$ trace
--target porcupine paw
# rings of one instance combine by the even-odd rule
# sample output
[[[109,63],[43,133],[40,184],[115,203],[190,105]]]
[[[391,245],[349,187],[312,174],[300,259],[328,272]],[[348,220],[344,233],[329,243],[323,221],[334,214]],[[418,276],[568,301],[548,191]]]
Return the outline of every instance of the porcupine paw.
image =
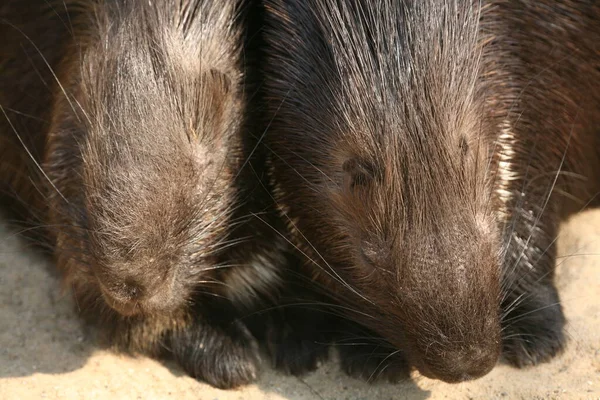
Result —
[[[288,374],[299,376],[316,370],[323,361],[327,360],[329,351],[329,345],[327,337],[308,321],[303,319],[293,319],[293,316],[288,316],[288,320],[279,324],[274,324],[269,329],[267,341],[267,348],[272,364],[274,368]]]
[[[365,343],[354,343],[348,342],[341,342],[338,347],[343,371],[353,378],[364,380],[370,383],[386,381],[395,383],[409,378],[410,372],[410,366],[404,355],[401,351],[390,351],[388,346],[384,347],[376,343],[369,344]],[[360,342],[364,341],[356,340]]]
[[[530,366],[549,361],[563,350],[566,340],[564,332],[565,318],[555,288],[551,286],[546,286],[528,295],[524,295],[525,300],[514,309],[509,311],[503,320],[503,357],[512,365],[519,368]]]
[[[250,383],[256,380],[259,374],[261,361],[257,341],[243,324],[239,322],[234,322],[223,326],[212,326],[206,325],[189,328],[182,332],[176,333],[171,342],[174,357],[189,375],[220,389],[229,389],[239,387]]]

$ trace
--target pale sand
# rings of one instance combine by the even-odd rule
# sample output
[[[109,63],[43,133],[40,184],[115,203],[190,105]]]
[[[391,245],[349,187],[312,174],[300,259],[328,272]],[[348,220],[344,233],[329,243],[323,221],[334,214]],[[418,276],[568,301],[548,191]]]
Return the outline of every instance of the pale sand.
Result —
[[[41,257],[25,247],[0,224],[0,399],[74,398],[97,399],[273,399],[337,399],[341,400],[424,399],[600,399],[600,222],[600,210],[580,215],[568,224],[562,232],[559,243],[561,254],[573,256],[560,258],[557,281],[568,320],[569,347],[562,356],[550,363],[526,370],[519,370],[500,365],[487,376],[477,381],[458,385],[449,385],[416,376],[414,381],[396,385],[381,384],[371,385],[351,379],[342,374],[334,363],[328,363],[317,372],[300,379],[281,375],[269,370],[265,371],[259,383],[238,391],[222,391],[213,389],[186,376],[176,367],[144,358],[136,359],[113,354],[100,349],[85,334],[74,312],[73,304],[68,296],[60,294],[58,281]]]

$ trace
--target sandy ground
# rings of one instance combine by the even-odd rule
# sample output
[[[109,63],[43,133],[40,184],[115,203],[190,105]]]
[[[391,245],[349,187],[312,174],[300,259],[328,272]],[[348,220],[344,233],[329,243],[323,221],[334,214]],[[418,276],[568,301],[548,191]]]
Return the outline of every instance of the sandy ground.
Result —
[[[60,294],[59,283],[44,260],[7,231],[0,221],[0,399],[74,398],[99,399],[200,399],[205,400],[248,399],[293,400],[316,399],[357,400],[430,399],[600,399],[600,210],[579,215],[563,228],[559,242],[560,254],[557,281],[568,320],[569,347],[562,356],[550,363],[527,370],[518,370],[502,365],[478,381],[456,385],[449,385],[415,376],[413,381],[395,385],[380,384],[372,385],[351,379],[341,373],[333,361],[314,373],[301,379],[282,375],[266,370],[257,384],[235,391],[222,391],[211,388],[184,375],[176,366],[163,364],[146,358],[132,358],[110,353],[97,347],[78,321],[69,296]]]

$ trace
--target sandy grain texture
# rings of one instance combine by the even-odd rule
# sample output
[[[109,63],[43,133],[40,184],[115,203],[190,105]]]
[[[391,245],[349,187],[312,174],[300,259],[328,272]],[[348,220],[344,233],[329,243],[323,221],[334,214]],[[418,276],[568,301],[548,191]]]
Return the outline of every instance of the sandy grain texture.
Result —
[[[478,381],[456,385],[449,385],[418,377],[413,381],[397,385],[370,385],[345,377],[332,361],[316,372],[301,379],[285,376],[266,370],[258,384],[237,391],[222,391],[213,389],[186,376],[175,366],[161,363],[145,358],[133,358],[114,354],[99,348],[79,322],[68,294],[61,294],[59,282],[45,259],[12,235],[0,221],[0,399],[193,399],[209,400],[248,399],[290,400],[327,399],[343,400],[446,399],[600,399],[600,211],[591,211],[578,216],[564,226],[559,240],[558,283],[568,320],[569,348],[563,355],[549,364],[526,370],[518,370],[502,365]]]

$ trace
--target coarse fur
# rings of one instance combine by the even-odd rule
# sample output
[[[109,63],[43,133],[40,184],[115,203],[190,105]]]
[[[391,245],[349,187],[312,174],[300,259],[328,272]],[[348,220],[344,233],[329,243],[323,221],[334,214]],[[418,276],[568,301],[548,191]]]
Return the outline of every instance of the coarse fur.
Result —
[[[338,336],[344,369],[355,377],[398,379],[412,365],[425,375],[452,383],[477,378],[492,370],[502,352],[512,365],[521,366],[547,361],[563,348],[565,321],[553,280],[557,227],[562,217],[591,203],[598,189],[598,134],[600,119],[600,7],[592,0],[551,1],[381,0],[266,0],[265,98],[267,102],[269,127],[264,144],[271,153],[271,170],[277,202],[291,232],[291,239],[306,260],[303,271],[337,303],[347,318],[363,325],[345,323],[346,338]],[[359,335],[360,346],[342,345]]]
[[[251,124],[247,103],[253,89],[243,71],[254,61],[243,52],[251,37],[243,22],[250,14],[243,2],[211,0],[132,2],[101,0],[56,1],[14,0],[0,7],[1,59],[0,188],[31,230],[45,230],[35,238],[52,252],[66,288],[72,290],[78,308],[86,319],[101,328],[110,342],[120,349],[175,358],[190,375],[224,389],[241,385],[256,379],[260,363],[256,340],[240,318],[276,293],[278,279],[275,266],[283,262],[275,224],[251,223],[268,208],[261,181],[261,158],[253,153],[255,142],[245,132]]]

